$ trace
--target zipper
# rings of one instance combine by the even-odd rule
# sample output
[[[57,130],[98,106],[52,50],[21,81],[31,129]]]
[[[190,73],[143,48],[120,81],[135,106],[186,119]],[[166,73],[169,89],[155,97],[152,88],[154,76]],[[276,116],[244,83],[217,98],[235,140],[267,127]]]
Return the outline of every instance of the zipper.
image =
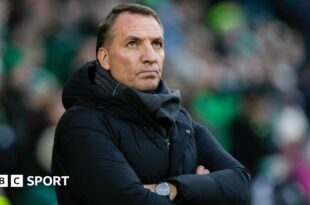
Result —
[[[171,134],[173,126],[171,126],[168,132],[167,137],[164,141],[165,141],[166,145],[168,150],[170,150],[171,140]]]
[[[168,137],[165,141],[168,151],[170,148],[170,139]]]

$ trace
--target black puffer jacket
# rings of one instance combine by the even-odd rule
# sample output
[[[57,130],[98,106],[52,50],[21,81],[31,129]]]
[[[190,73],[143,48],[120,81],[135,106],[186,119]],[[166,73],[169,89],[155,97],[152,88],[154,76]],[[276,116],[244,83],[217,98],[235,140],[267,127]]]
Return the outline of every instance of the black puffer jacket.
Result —
[[[87,63],[73,75],[64,88],[63,101],[66,111],[57,126],[53,154],[52,171],[54,175],[70,176],[68,186],[62,187],[56,187],[57,196],[59,205],[171,205],[175,204],[194,205],[244,205],[248,203],[249,193],[249,174],[245,168],[225,151],[215,140],[206,128],[193,121],[187,113],[179,104],[178,93],[168,89],[164,82],[160,82],[158,89],[152,93],[143,93],[120,84],[114,81],[108,72],[104,71],[95,60]],[[166,181],[176,184],[178,192],[177,198],[172,202],[168,199],[144,189],[142,185],[156,183]],[[210,174],[196,176],[195,171],[198,165],[203,165],[210,170]]]

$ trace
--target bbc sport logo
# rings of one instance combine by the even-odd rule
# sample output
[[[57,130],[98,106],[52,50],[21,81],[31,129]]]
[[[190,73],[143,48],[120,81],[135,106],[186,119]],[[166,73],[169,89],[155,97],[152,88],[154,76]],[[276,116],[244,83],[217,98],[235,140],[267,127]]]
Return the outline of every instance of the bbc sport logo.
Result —
[[[24,183],[27,186],[36,186],[41,183],[46,186],[67,186],[69,176],[43,176],[45,177],[39,176],[29,176],[25,178],[25,182],[24,180],[24,176],[22,175],[0,175],[0,187],[24,187]]]

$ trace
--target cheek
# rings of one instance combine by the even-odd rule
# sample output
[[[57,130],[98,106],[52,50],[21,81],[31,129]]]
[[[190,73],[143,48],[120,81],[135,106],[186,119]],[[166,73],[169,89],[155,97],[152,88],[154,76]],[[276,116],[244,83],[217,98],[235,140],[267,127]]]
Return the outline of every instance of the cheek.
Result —
[[[163,67],[165,56],[164,52],[163,52],[160,57],[160,62],[158,63],[161,65],[159,65],[162,72],[163,68]]]
[[[159,58],[162,64],[164,62],[165,54],[163,50],[159,55]]]
[[[133,64],[138,63],[134,61],[135,58],[136,57],[128,52],[124,52],[120,51],[121,52],[114,53],[112,57],[114,60],[114,64],[119,66],[120,67],[125,70],[127,70],[127,68]]]
[[[118,77],[122,79],[122,80],[127,79],[126,81],[130,81],[133,77],[134,79],[135,71],[134,69],[137,67],[138,63],[133,61],[134,57],[123,52],[119,52],[117,53],[113,53],[111,57],[112,57],[113,60],[110,63],[112,72],[114,72]]]

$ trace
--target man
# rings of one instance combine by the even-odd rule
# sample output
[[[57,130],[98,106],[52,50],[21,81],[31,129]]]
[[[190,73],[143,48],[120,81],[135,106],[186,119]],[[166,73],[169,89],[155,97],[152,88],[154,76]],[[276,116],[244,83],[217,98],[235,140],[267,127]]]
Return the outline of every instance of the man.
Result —
[[[88,62],[79,69],[66,84],[63,93],[63,103],[66,111],[58,124],[55,137],[52,168],[54,175],[69,176],[68,187],[56,187],[58,201],[59,205],[83,204],[128,205],[171,205],[175,204],[194,205],[220,204],[227,205],[242,205],[248,203],[249,189],[249,174],[246,169],[226,152],[215,140],[208,130],[190,118],[189,114],[180,105],[180,95],[178,91],[170,90],[161,78],[164,59],[164,46],[163,27],[157,14],[150,8],[136,4],[122,4],[114,8],[102,22],[99,27],[97,46],[97,60]]]

